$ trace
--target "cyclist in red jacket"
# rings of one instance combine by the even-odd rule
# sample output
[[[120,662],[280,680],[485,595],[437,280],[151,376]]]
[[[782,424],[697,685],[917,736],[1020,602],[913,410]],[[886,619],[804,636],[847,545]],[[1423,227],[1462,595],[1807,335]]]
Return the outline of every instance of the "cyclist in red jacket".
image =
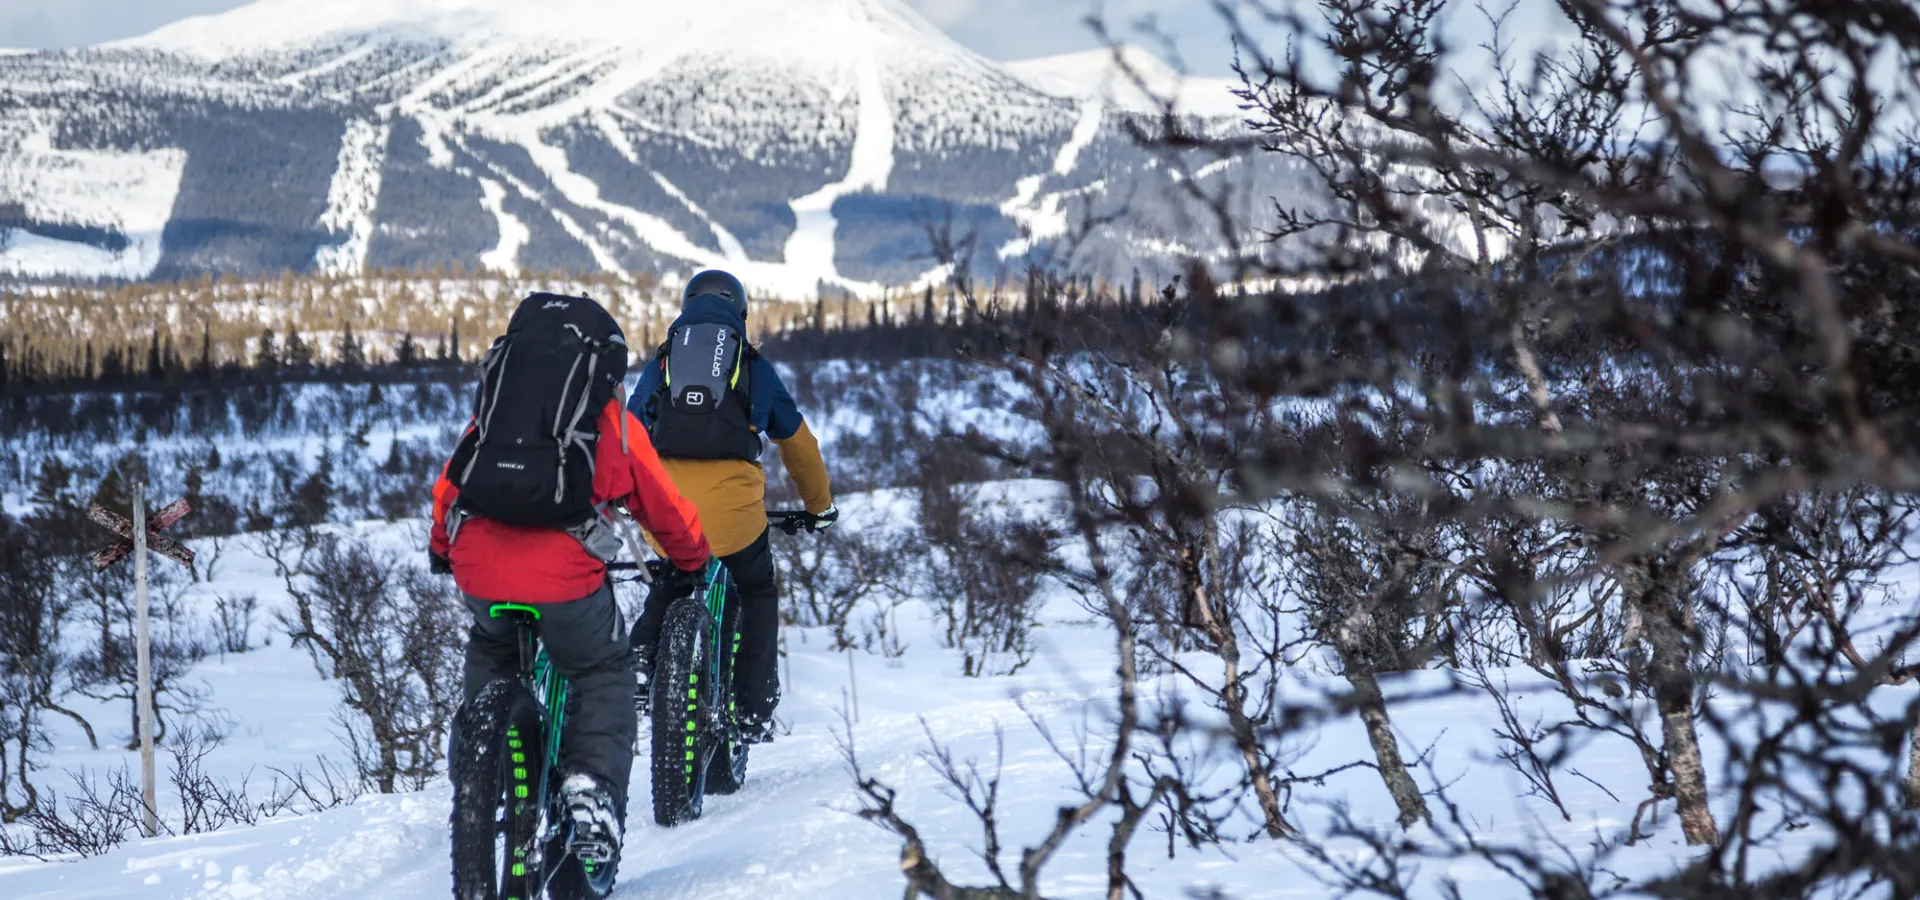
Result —
[[[562,741],[568,775],[562,787],[576,834],[596,836],[609,856],[618,856],[637,723],[633,700],[633,654],[604,564],[567,531],[513,526],[482,517],[448,516],[460,493],[444,471],[435,486],[431,554],[435,571],[451,572],[475,617],[465,658],[464,695],[468,701],[493,680],[514,677],[518,658],[513,624],[487,615],[490,605],[503,602],[540,604],[539,634],[557,671],[570,681],[579,707],[564,718]],[[696,509],[667,476],[645,430],[615,398],[601,412],[593,469],[592,502],[623,506],[647,529],[687,582],[699,576],[711,556]]]

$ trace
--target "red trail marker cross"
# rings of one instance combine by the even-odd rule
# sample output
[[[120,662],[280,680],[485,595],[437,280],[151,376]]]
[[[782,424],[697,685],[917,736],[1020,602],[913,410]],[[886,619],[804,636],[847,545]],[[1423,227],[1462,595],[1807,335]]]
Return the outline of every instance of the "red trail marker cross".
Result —
[[[192,510],[186,499],[180,499],[154,513],[146,525],[146,541],[148,549],[174,560],[182,565],[191,566],[195,558],[193,551],[173,539],[160,535],[160,531],[176,523]],[[88,519],[120,535],[118,540],[94,554],[92,558],[97,569],[104,570],[132,553],[135,548],[133,523],[126,517],[94,503],[88,511]]]
[[[158,833],[154,755],[154,708],[150,648],[148,583],[146,551],[152,550],[191,568],[194,552],[172,539],[159,535],[161,530],[177,522],[191,510],[186,499],[176,500],[148,519],[144,503],[144,486],[137,483],[132,488],[131,520],[97,504],[91,506],[87,515],[91,520],[115,532],[120,538],[92,556],[97,569],[103,570],[129,555],[133,556],[135,565],[137,726],[142,766],[143,834],[154,838]]]

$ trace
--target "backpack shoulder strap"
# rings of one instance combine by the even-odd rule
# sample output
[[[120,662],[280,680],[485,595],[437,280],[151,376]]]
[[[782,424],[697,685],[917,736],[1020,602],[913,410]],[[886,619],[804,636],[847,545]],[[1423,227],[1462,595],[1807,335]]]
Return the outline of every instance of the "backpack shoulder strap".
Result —
[[[736,332],[739,342],[739,349],[736,354],[735,371],[730,383],[730,388],[750,416],[752,411],[751,392],[754,365],[760,358],[758,352],[742,333]]]

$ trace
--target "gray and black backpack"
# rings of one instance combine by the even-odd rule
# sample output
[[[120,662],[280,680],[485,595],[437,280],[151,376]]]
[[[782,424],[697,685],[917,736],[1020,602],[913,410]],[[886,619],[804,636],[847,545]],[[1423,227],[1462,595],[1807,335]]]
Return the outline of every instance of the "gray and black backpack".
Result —
[[[756,351],[735,328],[720,324],[689,324],[675,328],[654,358],[663,371],[661,385],[647,401],[650,420],[649,435],[656,451],[664,458],[713,460],[722,459],[759,460],[763,441],[751,424],[750,384]]]
[[[602,306],[588,298],[535,293],[520,303],[505,334],[494,342],[481,364],[482,375],[474,414],[475,426],[456,448],[447,473],[459,490],[458,503],[464,513],[520,526],[577,530],[601,518],[591,499],[600,416],[623,382],[628,368],[628,349],[621,329]]]

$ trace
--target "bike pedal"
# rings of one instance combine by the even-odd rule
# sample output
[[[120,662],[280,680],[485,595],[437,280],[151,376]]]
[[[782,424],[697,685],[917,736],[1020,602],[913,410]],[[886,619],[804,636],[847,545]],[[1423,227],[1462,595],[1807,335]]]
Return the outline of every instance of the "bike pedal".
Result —
[[[610,864],[618,855],[613,847],[604,841],[593,839],[571,841],[568,845],[568,852],[589,867]]]

